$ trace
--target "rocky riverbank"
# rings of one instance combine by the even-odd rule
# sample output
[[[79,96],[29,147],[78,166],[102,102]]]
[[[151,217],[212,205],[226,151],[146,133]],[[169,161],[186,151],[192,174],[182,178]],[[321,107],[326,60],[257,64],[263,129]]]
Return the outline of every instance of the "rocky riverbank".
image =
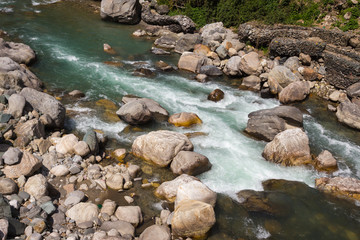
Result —
[[[2,41],[4,49],[0,66],[2,89],[2,143],[1,210],[1,234],[32,239],[190,239],[205,238],[215,223],[215,208],[219,196],[193,176],[211,170],[211,163],[207,157],[194,151],[192,142],[187,135],[165,130],[154,131],[136,138],[129,154],[124,148],[109,152],[105,150],[106,136],[94,129],[89,129],[84,136],[67,133],[62,126],[68,113],[60,101],[43,90],[40,80],[24,65],[33,62],[36,55],[25,45]],[[239,35],[223,27],[221,23],[211,24],[205,27],[198,33],[190,34],[192,27],[182,24],[190,19],[183,17],[158,17],[156,21],[165,21],[167,27],[151,26],[137,31],[134,35],[162,36],[154,43],[159,47],[165,47],[167,52],[174,50],[181,53],[178,68],[193,72],[197,79],[202,82],[223,74],[235,77],[245,77],[241,86],[261,93],[263,97],[278,97],[282,103],[286,104],[305,99],[309,91],[325,85],[327,90],[323,96],[332,99],[333,104],[339,104],[338,113],[345,112],[350,104],[357,104],[356,95],[350,95],[348,90],[337,90],[326,82],[326,64],[308,52],[290,50],[297,56],[285,57],[274,56],[270,58],[261,51],[246,45]],[[251,112],[245,131],[252,136],[269,142],[263,153],[265,160],[287,166],[307,165],[329,173],[330,178],[320,178],[315,182],[319,189],[341,197],[359,199],[359,181],[354,178],[333,177],[331,173],[338,166],[335,158],[326,150],[317,157],[311,156],[308,137],[303,130],[303,114],[297,108],[290,106],[281,106],[277,108]],[[136,127],[151,122],[168,122],[177,127],[195,126],[204,122],[195,113],[181,112],[170,115],[167,109],[151,99],[125,95],[120,108],[110,100],[100,100],[96,104],[105,109],[109,117]],[[278,208],[279,198],[268,192],[242,191],[237,195],[240,204],[248,212],[264,212],[272,216],[287,216],[290,211]],[[163,167],[179,176],[170,181],[156,180],[142,177],[147,173],[146,169],[125,160],[128,155],[136,156],[155,166]],[[137,196],[134,192],[153,188],[157,197],[164,200],[160,214],[146,215],[147,210],[136,205]],[[123,192],[121,205],[112,198],[102,199],[100,194],[106,191]],[[263,183],[265,191],[273,191],[283,184],[287,189],[287,183],[268,180]],[[85,95],[75,90],[63,96],[68,100],[76,102]],[[225,94],[219,88],[209,94],[209,100],[221,101]],[[167,12],[161,6],[146,6],[143,14],[158,15],[152,10]],[[152,70],[144,68],[137,71],[140,76],[152,76]],[[267,228],[272,232],[280,232],[274,220]],[[160,61],[157,65],[166,72],[172,67]],[[316,42],[314,51],[325,51],[322,44]],[[176,34],[169,30],[187,32]],[[106,46],[106,50],[111,54],[111,47]],[[352,119],[354,110],[348,110]],[[157,49],[153,50],[158,53],[165,53]],[[281,45],[274,49],[282,49]]]

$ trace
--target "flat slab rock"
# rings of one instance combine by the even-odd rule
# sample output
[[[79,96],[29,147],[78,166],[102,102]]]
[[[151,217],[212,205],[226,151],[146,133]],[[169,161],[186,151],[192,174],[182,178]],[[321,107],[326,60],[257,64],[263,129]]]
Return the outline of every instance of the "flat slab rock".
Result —
[[[324,177],[322,178],[316,179],[315,183],[317,188],[322,191],[332,194],[339,197],[348,198],[360,201],[360,180],[355,178],[345,177],[338,177],[330,178]]]

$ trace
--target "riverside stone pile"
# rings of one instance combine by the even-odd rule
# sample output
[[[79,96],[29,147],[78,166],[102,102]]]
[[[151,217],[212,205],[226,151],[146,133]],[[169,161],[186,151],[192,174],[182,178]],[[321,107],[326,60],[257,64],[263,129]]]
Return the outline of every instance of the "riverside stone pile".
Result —
[[[64,126],[66,109],[56,98],[42,91],[40,81],[22,62],[32,62],[28,58],[29,47],[23,44],[6,44],[7,48],[4,52],[0,51],[0,81],[1,134],[0,151],[0,233],[1,239],[20,237],[24,239],[99,239],[141,239],[145,240],[162,239],[183,239],[183,237],[204,237],[215,222],[214,207],[217,195],[197,179],[186,174],[196,175],[211,169],[211,164],[205,156],[191,151],[194,146],[186,136],[175,132],[161,131],[147,134],[155,136],[140,144],[141,139],[148,136],[141,136],[134,142],[133,149],[134,154],[149,160],[159,159],[166,162],[160,166],[170,165],[174,173],[196,180],[196,183],[181,182],[171,188],[175,195],[170,203],[176,200],[174,212],[164,209],[157,217],[153,225],[143,230],[140,235],[136,234],[136,229],[142,226],[144,217],[141,208],[136,205],[132,194],[126,194],[127,190],[134,188],[134,181],[141,181],[141,171],[139,166],[132,164],[102,164],[102,159],[109,158],[104,151],[106,137],[92,129],[88,130],[82,138],[74,134],[64,134]],[[150,99],[125,96],[123,100],[123,105],[118,112],[119,117],[130,124],[140,124],[150,120],[168,121],[169,113],[157,103]],[[181,113],[172,117],[170,122],[178,126],[189,126],[202,123],[197,114]],[[119,205],[110,199],[103,200],[95,195],[108,189],[125,192],[124,200],[127,204]],[[126,149],[116,149],[111,155],[122,162],[126,154]],[[80,91],[74,91],[68,94],[73,97],[84,97]],[[151,144],[164,146],[163,151],[155,152]],[[97,101],[99,106],[109,106],[106,101]],[[111,110],[116,111],[116,107],[112,106]]]

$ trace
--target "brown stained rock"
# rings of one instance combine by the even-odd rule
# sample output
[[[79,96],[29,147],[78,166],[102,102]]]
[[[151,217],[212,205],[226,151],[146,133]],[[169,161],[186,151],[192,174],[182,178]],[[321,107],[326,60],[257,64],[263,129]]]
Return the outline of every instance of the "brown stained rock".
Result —
[[[177,127],[189,127],[195,124],[201,124],[202,122],[200,118],[195,113],[183,112],[182,113],[178,113],[174,114],[169,118],[168,122],[172,124]]]
[[[216,102],[217,102],[223,99],[224,97],[224,93],[223,91],[219,89],[216,89],[212,91],[208,96],[208,100],[210,100]]]
[[[315,184],[318,189],[327,193],[329,193],[338,197],[344,198],[348,198],[360,201],[360,180],[356,179],[357,178],[343,177],[335,177],[331,178],[323,177],[324,178],[319,178],[315,180]]]
[[[248,75],[254,75],[258,73],[258,69],[260,68],[260,61],[258,53],[254,52],[250,52],[242,57],[240,61],[239,68],[242,72]]]
[[[315,165],[318,170],[325,171],[333,171],[337,169],[337,162],[336,160],[330,152],[326,150],[325,150],[321,152],[315,160]]]
[[[42,164],[41,161],[34,156],[30,152],[24,151],[23,154],[22,158],[19,164],[8,166],[6,166],[3,170],[3,171],[7,178],[18,178],[23,175],[25,176],[29,176],[31,175],[40,168]]]
[[[292,166],[305,165],[311,163],[312,159],[310,153],[309,140],[305,132],[304,132],[299,128],[295,128],[293,129],[289,129],[277,134],[273,140],[265,146],[263,153],[263,157],[268,161],[272,162],[286,166]]]
[[[194,46],[194,51],[192,51],[196,54],[203,55],[203,56],[207,56],[211,51],[211,49],[207,46],[202,44],[198,44]]]

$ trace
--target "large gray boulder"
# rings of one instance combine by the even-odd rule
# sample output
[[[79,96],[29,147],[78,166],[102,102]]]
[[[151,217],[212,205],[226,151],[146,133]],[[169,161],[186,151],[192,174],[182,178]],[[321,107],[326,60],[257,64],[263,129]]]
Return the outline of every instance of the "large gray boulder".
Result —
[[[244,73],[248,75],[254,75],[259,73],[259,68],[261,67],[258,53],[254,52],[250,52],[242,57],[241,58],[239,66],[240,70]]]
[[[182,53],[186,51],[190,51],[194,50],[194,46],[201,43],[201,38],[199,34],[195,33],[196,34],[185,34],[176,42],[175,51],[175,52],[180,53]]]
[[[266,160],[286,166],[292,166],[305,165],[311,163],[312,159],[310,152],[309,142],[308,135],[299,128],[295,128],[293,129],[289,129],[277,134],[273,140],[264,147],[263,155]]]
[[[100,15],[102,19],[115,21],[116,22],[127,24],[136,24],[140,22],[141,18],[141,5],[138,0],[102,0],[101,3],[101,8]]]
[[[8,57],[0,57],[0,87],[7,89],[11,89],[20,90],[25,87],[28,87],[40,90],[42,86],[42,82],[24,65],[20,65]]]
[[[116,113],[122,120],[130,124],[135,125],[144,124],[148,122],[152,119],[152,115],[150,111],[144,102],[139,100],[135,100],[137,101],[132,101],[123,105]]]
[[[360,130],[360,106],[356,104],[349,101],[344,101],[337,107],[337,111],[336,114],[338,121],[343,123],[350,127],[355,129]]]
[[[136,138],[132,146],[132,151],[134,155],[143,159],[150,161],[159,166],[164,167],[168,166],[175,156],[181,151],[193,151],[193,145],[189,139],[184,135],[180,133],[164,130],[154,131]]]
[[[358,83],[355,83],[350,86],[346,89],[347,95],[352,98],[355,97],[360,97],[360,82],[356,82]]]
[[[125,221],[117,220],[119,221],[107,221],[103,222],[100,228],[101,230],[106,231],[110,231],[111,229],[115,229],[122,235],[126,235],[135,236],[135,229],[133,225]]]
[[[10,147],[3,155],[2,158],[3,159],[5,164],[9,165],[13,165],[18,163],[19,162],[20,162],[22,156],[22,152],[17,148]]]
[[[0,38],[0,57],[8,57],[20,64],[28,64],[32,62],[36,58],[35,53],[29,46],[21,43],[7,42]]]
[[[179,186],[177,190],[177,195],[175,204],[175,208],[182,202],[180,201],[189,200],[195,200],[207,203],[213,206],[214,207],[216,203],[217,195],[217,194],[206,186],[206,185],[199,181],[193,181],[186,183]]]
[[[242,58],[239,56],[232,56],[227,62],[223,70],[226,75],[237,76],[237,75],[241,75],[240,65]]]
[[[134,227],[136,227],[140,224],[142,223],[143,219],[140,207],[138,206],[119,206],[115,212],[115,217],[116,215],[117,219],[131,223]]]
[[[41,92],[31,88],[24,88],[20,93],[20,95],[24,96],[27,102],[35,109],[39,111],[43,114],[48,114],[51,118],[53,121],[53,127],[57,127],[59,128],[63,127],[65,119],[65,111],[66,113],[64,106],[57,100],[53,97],[48,94]]]
[[[221,43],[226,37],[227,32],[225,27],[224,27],[222,22],[215,22],[217,23],[213,23],[205,25],[200,31],[204,46],[205,45],[210,45],[208,44],[212,41],[216,41]]]
[[[26,137],[30,139],[30,140],[34,138],[45,138],[45,132],[44,125],[37,119],[32,119],[28,121],[27,121],[24,123],[20,124],[16,127],[14,131],[18,137]]]
[[[245,132],[258,139],[268,141],[272,141],[277,134],[289,128],[296,127],[303,127],[303,116],[300,110],[295,107],[291,106],[280,106],[270,109],[260,110],[253,112],[248,115],[249,118]]]

